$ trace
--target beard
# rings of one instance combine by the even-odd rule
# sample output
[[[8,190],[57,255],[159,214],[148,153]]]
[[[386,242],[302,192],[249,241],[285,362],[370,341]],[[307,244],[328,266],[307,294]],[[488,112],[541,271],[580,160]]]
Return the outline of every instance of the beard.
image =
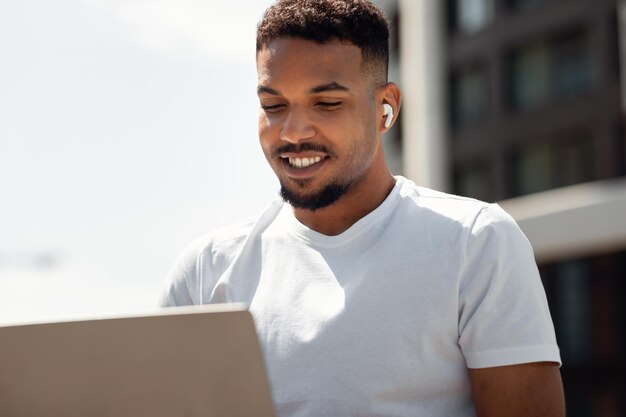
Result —
[[[291,205],[293,208],[314,211],[329,206],[334,203],[347,192],[351,184],[351,181],[344,185],[338,181],[331,182],[325,186],[319,191],[310,195],[300,195],[287,187],[281,182],[280,195],[284,201]]]
[[[294,208],[314,211],[329,206],[335,202],[346,193],[353,181],[342,182],[338,179],[335,179],[318,191],[313,194],[307,195],[300,194],[293,188],[287,187],[283,181],[279,179],[281,187],[280,194],[283,200]],[[278,158],[280,154],[291,152],[316,151],[325,153],[332,157],[336,157],[335,153],[324,145],[306,142],[299,145],[289,144],[276,149],[272,153],[272,159]],[[305,188],[311,181],[305,180],[296,181],[296,187]]]

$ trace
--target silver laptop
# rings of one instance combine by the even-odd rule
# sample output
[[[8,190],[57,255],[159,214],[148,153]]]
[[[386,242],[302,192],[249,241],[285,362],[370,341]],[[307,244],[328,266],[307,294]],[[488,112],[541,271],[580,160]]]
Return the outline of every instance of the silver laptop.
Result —
[[[40,324],[17,325],[0,327],[0,417],[151,417],[273,417],[274,413],[263,361],[252,318],[244,306],[216,305],[167,309],[153,315]]]

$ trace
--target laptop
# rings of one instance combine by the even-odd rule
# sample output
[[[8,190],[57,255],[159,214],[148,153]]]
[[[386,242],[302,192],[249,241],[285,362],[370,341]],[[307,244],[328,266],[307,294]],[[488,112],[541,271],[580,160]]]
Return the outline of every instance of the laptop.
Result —
[[[275,417],[274,411],[262,356],[251,315],[243,305],[213,305],[207,306],[170,308],[151,315],[76,321],[4,326],[0,326],[0,416],[9,417]]]

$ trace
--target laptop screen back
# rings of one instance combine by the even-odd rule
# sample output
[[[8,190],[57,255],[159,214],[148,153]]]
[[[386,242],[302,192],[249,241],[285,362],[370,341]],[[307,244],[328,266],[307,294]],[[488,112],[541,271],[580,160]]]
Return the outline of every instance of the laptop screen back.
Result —
[[[25,417],[64,417],[117,416],[184,417],[274,416],[273,408],[261,353],[250,313],[244,309],[226,306],[208,306],[200,308],[185,308],[167,309],[160,315],[0,327],[0,416]]]

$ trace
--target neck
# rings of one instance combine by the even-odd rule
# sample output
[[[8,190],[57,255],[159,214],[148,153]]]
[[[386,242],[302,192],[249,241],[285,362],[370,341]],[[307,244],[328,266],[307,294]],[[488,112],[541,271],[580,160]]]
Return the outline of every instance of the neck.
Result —
[[[300,222],[311,229],[328,236],[333,236],[343,233],[359,220],[377,208],[387,197],[395,185],[395,180],[383,163],[382,169],[372,170],[356,183],[352,184],[344,195],[334,203],[327,207],[313,211],[302,209],[294,209],[294,215]]]

